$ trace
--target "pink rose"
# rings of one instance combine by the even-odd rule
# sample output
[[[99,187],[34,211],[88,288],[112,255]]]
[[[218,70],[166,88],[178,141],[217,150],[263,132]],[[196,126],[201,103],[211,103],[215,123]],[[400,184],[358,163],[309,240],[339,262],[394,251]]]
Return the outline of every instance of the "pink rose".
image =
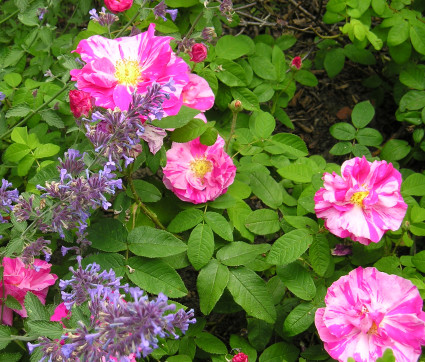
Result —
[[[88,116],[93,107],[92,98],[90,94],[83,91],[77,90],[72,90],[69,92],[70,108],[75,118],[79,118],[82,115]]]
[[[182,91],[183,105],[187,106],[191,108],[197,109],[203,112],[209,109],[214,105],[214,101],[215,97],[207,81],[203,78],[195,74],[189,74],[189,81]]]
[[[122,12],[131,8],[132,4],[133,4],[133,0],[105,0],[104,2],[106,7],[112,12],[115,13]]]
[[[296,56],[296,58],[295,56],[291,62],[291,66],[295,67],[297,70],[301,69],[302,65],[302,60],[300,56]]]
[[[196,63],[197,63],[201,62],[205,60],[207,56],[207,48],[204,44],[200,43],[197,43],[193,45],[189,54],[190,56],[190,60]]]
[[[244,353],[241,352],[237,354],[232,358],[232,362],[248,362],[248,356]]]
[[[325,226],[331,233],[342,238],[348,237],[365,245],[379,241],[387,230],[398,230],[406,213],[407,206],[400,193],[400,189],[402,180],[400,172],[395,169],[392,164],[385,161],[368,162],[365,157],[361,158],[356,157],[343,163],[341,169],[341,175],[325,173],[323,177],[324,187],[317,191],[314,198],[316,217],[325,219]]]
[[[5,299],[9,294],[16,299],[21,305],[23,307],[19,310],[13,310],[23,317],[27,317],[27,313],[24,306],[24,302],[27,292],[31,292],[38,297],[40,301],[44,304],[47,293],[50,286],[54,285],[57,279],[56,275],[50,273],[51,264],[41,260],[37,259],[34,260],[32,267],[28,267],[18,258],[10,258],[4,257],[2,263],[4,268],[3,277],[4,286],[0,284],[0,294]],[[12,325],[12,310],[5,306],[3,306],[3,322],[9,325]],[[3,286],[5,293],[3,296]]]
[[[329,287],[325,299],[326,307],[317,309],[315,316],[315,323],[320,337],[324,343],[324,347],[331,357],[341,362],[346,362],[350,356],[357,362],[373,362],[382,355],[387,348],[391,348],[397,362],[416,362],[421,354],[421,347],[425,342],[425,314],[422,310],[423,301],[416,286],[410,281],[395,275],[389,275],[371,267],[367,268],[358,267],[347,275],[340,278]]]

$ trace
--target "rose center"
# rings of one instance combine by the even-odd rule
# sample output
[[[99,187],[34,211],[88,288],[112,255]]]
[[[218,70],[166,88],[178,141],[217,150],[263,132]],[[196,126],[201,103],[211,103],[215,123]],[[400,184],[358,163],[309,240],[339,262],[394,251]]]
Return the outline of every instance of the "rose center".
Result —
[[[118,61],[115,65],[115,77],[120,84],[129,85],[135,86],[140,81],[141,75],[141,71],[140,66],[138,62],[134,60],[129,60],[123,59]]]
[[[370,335],[371,334],[376,335],[378,330],[378,327],[376,323],[374,322],[372,322],[372,326],[371,327],[367,333]]]
[[[202,178],[204,177],[206,173],[211,171],[212,169],[212,162],[204,158],[197,158],[190,163],[190,168],[191,170],[197,177]]]
[[[363,204],[363,200],[369,195],[369,191],[361,191],[353,194],[350,200],[350,201],[352,204],[356,204],[362,207],[364,206]]]

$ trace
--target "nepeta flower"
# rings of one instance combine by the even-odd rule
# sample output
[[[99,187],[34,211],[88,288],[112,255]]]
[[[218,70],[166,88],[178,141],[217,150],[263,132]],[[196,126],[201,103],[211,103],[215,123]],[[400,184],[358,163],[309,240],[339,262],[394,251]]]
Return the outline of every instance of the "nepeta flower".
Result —
[[[162,85],[169,84],[171,80],[175,83],[169,98],[163,104],[165,115],[172,115],[177,114],[182,104],[181,91],[188,81],[189,67],[182,59],[176,57],[170,46],[171,37],[159,37],[154,35],[154,24],[150,24],[148,31],[132,37],[125,37],[114,39],[108,39],[98,35],[80,41],[75,51],[80,54],[82,59],[87,64],[81,69],[75,69],[71,70],[72,81],[76,81],[79,89],[89,93],[94,97],[96,105],[113,110],[116,106],[122,111],[127,111],[132,99],[132,93],[145,94],[154,83],[158,83]]]
[[[29,266],[33,264],[35,257],[40,255],[43,252],[45,259],[46,262],[49,262],[51,257],[52,251],[48,246],[51,242],[50,240],[46,240],[41,237],[35,241],[26,246],[23,250],[21,255],[21,259],[25,265]]]
[[[341,170],[341,175],[325,173],[323,177],[324,187],[317,191],[315,197],[315,210],[317,217],[325,219],[325,227],[338,236],[344,238],[348,237],[363,244],[367,245],[373,242],[379,242],[385,232],[389,230],[397,230],[400,226],[405,215],[407,207],[400,193],[401,175],[391,164],[383,161],[368,162],[365,157],[361,159],[357,157],[343,163]]]
[[[98,16],[96,9],[93,9],[89,11],[90,17],[93,21],[98,22],[100,25],[104,26],[108,26],[112,25],[115,21],[119,20],[118,16],[115,15],[110,13],[107,13],[105,7],[102,7],[100,12]]]
[[[315,316],[315,323],[320,337],[324,343],[324,347],[331,357],[341,362],[346,362],[350,356],[357,362],[372,362],[383,355],[384,351],[388,348],[392,349],[397,362],[416,362],[421,354],[421,345],[425,344],[425,314],[422,310],[423,302],[417,288],[410,281],[395,275],[389,275],[374,268],[365,268],[359,267],[332,284],[329,288],[325,299],[326,307],[318,309]]]
[[[0,90],[0,101],[3,101],[6,97],[6,95],[2,92]]]
[[[12,204],[18,202],[19,193],[17,189],[11,190],[6,190],[12,186],[12,183],[11,183],[4,179],[2,179],[2,183],[0,189],[0,223],[2,223],[7,222],[7,221],[3,219],[1,212],[8,214],[13,210],[13,208]]]
[[[225,16],[228,21],[231,22],[233,17],[234,12],[233,8],[233,4],[232,0],[221,0],[221,5],[220,3],[219,9],[222,15]]]
[[[224,151],[224,141],[219,135],[214,145],[208,146],[201,144],[199,138],[186,143],[173,143],[171,149],[167,151],[167,164],[163,171],[164,175],[163,179],[164,185],[175,193],[177,197],[184,201],[191,202],[195,204],[202,203],[213,200],[222,194],[226,192],[228,187],[232,184],[235,176],[236,170],[232,160]]]
[[[337,244],[336,244],[334,249],[331,249],[331,254],[335,256],[342,256],[351,255],[352,253],[352,247],[351,245]]]
[[[169,13],[172,20],[173,21],[175,21],[178,13],[178,10],[176,9],[168,9],[167,6],[164,1],[162,1],[154,7],[153,12],[156,18],[160,17],[165,21],[167,21],[166,14]]]

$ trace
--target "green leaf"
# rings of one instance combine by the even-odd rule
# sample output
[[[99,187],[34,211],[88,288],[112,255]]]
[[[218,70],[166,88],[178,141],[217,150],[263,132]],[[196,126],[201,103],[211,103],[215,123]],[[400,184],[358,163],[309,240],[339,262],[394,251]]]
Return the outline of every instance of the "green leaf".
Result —
[[[314,271],[319,275],[323,277],[326,273],[331,263],[333,263],[332,257],[330,251],[328,240],[324,234],[318,234],[314,235],[312,244],[310,246],[309,251],[309,255],[310,261]]]
[[[312,278],[309,272],[299,264],[296,262],[283,266],[277,266],[277,274],[281,279],[285,286],[295,295],[299,298],[305,300],[309,300],[313,299],[316,293],[316,288]]]
[[[173,142],[184,143],[188,142],[200,136],[207,128],[207,126],[202,119],[195,118],[188,122],[184,127],[178,128],[173,131],[171,135],[171,139]]]
[[[234,334],[233,333],[230,337],[230,347],[233,349],[244,351],[244,353],[248,356],[248,360],[251,361],[256,361],[257,359],[257,353],[255,349],[244,338],[238,335]]]
[[[382,356],[382,357],[376,359],[376,362],[395,362],[396,360],[394,356],[393,351],[389,348],[387,348],[384,352]]]
[[[419,110],[425,107],[425,91],[417,90],[411,90],[404,94],[403,96],[400,100],[400,109],[403,113],[406,109],[409,110]]]
[[[248,214],[250,214],[252,211],[246,203],[242,201],[238,201],[235,205],[231,207],[227,210],[230,220],[233,224],[236,229],[240,232],[243,237],[251,241],[255,240],[254,239],[254,235],[246,229],[245,224],[245,220]]]
[[[48,144],[43,144],[38,147],[34,150],[34,157],[37,159],[49,157],[56,155],[60,150],[60,146],[50,143],[46,143]]]
[[[377,147],[380,146],[383,141],[383,137],[379,131],[373,128],[363,128],[358,131],[355,138],[358,141],[360,145],[369,146],[373,146]]]
[[[375,112],[374,108],[370,102],[368,101],[364,101],[355,105],[352,112],[351,117],[353,125],[357,128],[363,128],[369,124],[372,120],[374,116]]]
[[[19,312],[23,308],[19,301],[15,299],[12,295],[7,295],[7,297],[5,303],[6,306],[11,309],[19,310]]]
[[[282,177],[296,182],[305,183],[310,183],[313,175],[320,171],[316,164],[311,160],[303,158],[299,158],[297,161],[277,170],[277,171]]]
[[[13,49],[8,53],[3,62],[3,67],[6,68],[12,65],[16,65],[21,59],[23,55],[24,57],[25,51],[23,50]]]
[[[288,343],[284,342],[279,342],[270,346],[261,354],[259,358],[259,362],[283,362],[281,361],[290,362],[296,362],[299,354],[298,348],[293,344]]]
[[[351,142],[338,142],[329,150],[330,154],[338,156],[340,155],[344,155],[349,153],[352,152],[353,146]]]
[[[15,143],[24,144],[29,146],[29,137],[27,129],[27,127],[15,127],[12,132],[11,134],[11,138]]]
[[[232,61],[224,59],[216,59],[211,65],[211,69],[216,72],[216,75],[219,80],[230,87],[241,87],[246,86],[246,78],[244,68],[240,65]]]
[[[345,56],[354,62],[364,65],[373,65],[377,62],[374,56],[369,50],[358,48],[355,45],[351,44],[347,44],[344,48],[344,52]]]
[[[297,229],[289,232],[277,239],[273,244],[268,256],[267,255],[266,261],[271,264],[280,265],[289,264],[296,260],[307,250],[313,239],[306,229]]]
[[[418,21],[413,25],[410,26],[410,39],[415,50],[419,53],[423,55],[425,55],[425,25]]]
[[[425,236],[425,223],[412,223],[409,229],[412,234],[418,236]]]
[[[26,155],[19,163],[17,168],[17,172],[18,176],[23,176],[27,175],[33,164],[35,160],[35,158],[31,155]]]
[[[268,152],[275,154],[283,154],[290,158],[295,158],[302,157],[308,155],[308,151],[307,147],[305,143],[301,138],[296,135],[288,133],[279,133],[272,136],[269,140],[264,143],[265,144],[264,149]]]
[[[267,345],[268,345],[273,334],[273,324],[268,323],[263,320],[258,319],[254,318],[247,318],[248,339],[250,343],[255,349],[260,350],[264,350]]]
[[[199,0],[165,0],[166,5],[167,5],[170,7],[176,8],[177,7],[184,7],[184,8],[193,6],[199,4]]]
[[[402,19],[399,20],[401,21],[397,21],[391,28],[388,33],[387,40],[388,47],[389,46],[395,46],[399,45],[405,41],[409,38],[409,24],[406,20]]]
[[[425,90],[425,65],[408,64],[405,69],[402,70],[399,78],[401,83],[402,83],[408,87],[418,90]]]
[[[160,200],[162,196],[161,192],[159,191],[157,187],[150,183],[143,180],[134,180],[133,182],[136,193],[142,202],[146,202],[147,203],[152,202],[156,202]],[[128,187],[126,191],[127,195],[132,198],[134,198],[134,195],[132,193],[130,188]]]
[[[4,325],[0,325],[0,349],[4,349],[11,341],[11,332],[9,327]]]
[[[117,253],[113,253],[107,252],[109,253],[104,253],[92,254],[88,256],[83,258],[82,262],[82,266],[85,267],[90,264],[94,262],[100,265],[101,269],[109,271],[110,269],[114,270],[116,275],[121,277],[124,276],[127,269],[125,265],[125,260],[123,255]]]
[[[219,339],[213,335],[206,332],[202,332],[195,338],[195,342],[198,347],[203,350],[209,353],[214,354],[227,354],[227,348],[225,344]]]
[[[0,356],[0,362],[17,362],[22,361],[22,354],[20,353],[1,353]]]
[[[240,100],[244,109],[253,111],[258,110],[259,110],[259,102],[257,96],[251,91],[247,88],[244,88],[239,87],[235,88],[231,88],[231,92],[232,96],[235,100]]]
[[[187,255],[189,260],[195,269],[198,270],[207,264],[211,259],[213,255],[214,249],[214,236],[212,231],[210,227],[206,224],[198,224],[192,231],[189,238],[187,246]]]
[[[253,261],[257,256],[267,252],[270,248],[270,244],[250,244],[243,242],[233,242],[225,246],[220,249],[217,253],[217,259],[223,264],[229,266],[236,266],[245,265]]]
[[[15,117],[24,117],[28,115],[31,111],[31,109],[25,102],[24,104],[20,104],[9,109],[6,113],[6,118]]]
[[[259,77],[266,80],[277,80],[276,69],[275,67],[269,59],[268,57],[262,56],[251,56],[248,60],[255,74]]]
[[[274,66],[276,70],[276,74],[277,78],[278,81],[282,81],[286,77],[286,73],[287,65],[285,61],[285,56],[282,50],[279,46],[275,45],[272,50],[272,63]]]
[[[146,226],[139,226],[132,230],[128,235],[128,246],[130,251],[137,255],[152,258],[157,258],[170,256],[179,254],[187,250],[187,245],[183,242],[167,231],[161,230]]]
[[[320,230],[319,229],[317,222],[312,219],[312,218],[300,216],[285,215],[284,217],[287,222],[292,226],[295,228],[300,229],[305,229],[311,233],[316,233]]]
[[[31,149],[26,145],[18,143],[12,143],[6,150],[4,154],[4,160],[12,162],[17,163],[29,153],[31,152]]]
[[[340,122],[335,124],[330,127],[330,132],[333,137],[339,140],[343,140],[345,141],[354,139],[356,134],[356,130],[351,124],[343,122]]]
[[[417,223],[421,222],[425,220],[425,208],[422,208],[416,205],[414,205],[411,211],[411,222],[413,223]]]
[[[326,54],[324,60],[324,67],[329,77],[332,78],[339,74],[343,68],[344,66],[345,61],[345,57],[344,52],[342,48],[333,48],[326,52]]]
[[[276,126],[276,122],[273,116],[268,112],[260,111],[256,111],[258,112],[253,112],[249,120],[250,125],[250,129],[253,134],[261,138],[265,139],[271,136]]]
[[[397,161],[402,159],[408,155],[411,149],[411,147],[408,142],[403,140],[391,139],[385,144],[381,151],[380,157],[385,160],[389,162]]]
[[[278,208],[282,203],[282,195],[281,186],[269,175],[256,171],[250,174],[250,185],[254,194],[259,198],[268,206],[274,209]]]
[[[39,336],[47,337],[53,339],[60,339],[63,333],[63,329],[62,325],[58,322],[54,322],[42,320],[29,320],[28,325],[30,330],[30,334],[34,335]]]
[[[265,283],[263,279],[258,276],[255,272],[245,267],[230,270],[229,282],[227,286],[235,301],[238,304],[251,316],[265,321],[269,323],[274,323],[276,319],[276,311]]]
[[[372,0],[371,4],[373,9],[376,13],[377,15],[382,16],[386,8],[386,1],[384,0]]]
[[[283,331],[285,335],[291,337],[299,334],[303,332],[309,328],[313,324],[317,307],[313,302],[308,303],[302,303],[296,306],[289,314],[286,318],[283,325]]]
[[[291,47],[297,42],[297,39],[294,35],[287,33],[285,34],[284,34],[277,39],[276,40],[276,44],[283,52]]]
[[[8,73],[4,75],[4,78],[3,78],[6,83],[13,88],[17,87],[22,81],[22,76],[18,73]]]
[[[210,146],[214,145],[216,141],[218,136],[218,132],[216,128],[212,127],[213,128],[207,128],[207,129],[200,137],[200,142],[204,145]]]
[[[44,320],[48,321],[50,319],[50,315],[48,313],[46,309],[37,296],[36,296],[31,292],[27,292],[25,296],[24,305],[28,315],[29,320]]]
[[[204,268],[202,268],[198,275],[197,282],[197,288],[199,296],[201,312],[206,315],[210,313],[222,295],[227,285],[229,278],[229,272],[228,268],[213,258]]]
[[[225,240],[229,241],[233,241],[233,234],[232,229],[229,223],[221,214],[214,212],[207,212],[204,214],[204,218],[207,224],[211,227],[212,231],[218,235]]]
[[[127,246],[126,242],[128,233],[126,228],[124,226],[119,220],[115,219],[107,219],[103,218],[98,222],[91,225],[87,228],[88,235],[88,239],[92,242],[91,247],[100,250],[107,252],[117,252],[127,250]]]
[[[252,39],[245,35],[234,36],[232,35],[225,35],[219,39],[215,47],[215,50],[217,57],[230,60],[238,59],[244,55],[252,53],[255,51],[255,45]]]
[[[279,218],[277,212],[272,210],[266,209],[258,209],[251,213],[245,220],[245,224],[246,228],[255,234],[260,235],[264,235],[271,234],[277,232],[280,228]]]
[[[133,257],[128,260],[128,265],[135,270],[133,272],[127,271],[127,275],[130,280],[142,289],[149,293],[156,294],[163,293],[171,298],[179,298],[185,296],[188,292],[179,274],[165,262],[159,259],[147,259],[139,257]]]
[[[60,116],[54,111],[53,110],[47,109],[48,110],[43,110],[39,112],[39,113],[44,121],[50,126],[52,126],[61,129],[65,127],[65,125]]]
[[[173,233],[180,233],[184,231],[188,230],[194,227],[200,223],[203,219],[203,213],[201,210],[192,208],[193,209],[188,209],[183,211],[176,215],[176,216],[170,223],[167,228],[167,230]]]
[[[297,82],[303,85],[313,87],[317,86],[318,82],[318,81],[315,75],[309,71],[301,69],[295,73],[294,78]]]
[[[165,117],[160,120],[153,120],[152,125],[157,127],[164,128],[169,128],[173,129],[182,127],[190,121],[198,114],[199,114],[199,110],[187,107],[183,105],[180,109],[179,113],[177,115]]]

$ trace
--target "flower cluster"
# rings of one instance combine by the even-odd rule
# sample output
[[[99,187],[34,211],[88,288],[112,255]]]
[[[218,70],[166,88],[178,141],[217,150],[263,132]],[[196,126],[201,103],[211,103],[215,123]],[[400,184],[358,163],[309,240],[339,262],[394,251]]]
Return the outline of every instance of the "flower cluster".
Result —
[[[2,261],[3,273],[2,283],[0,281],[0,293],[1,299],[5,298],[10,295],[14,298],[21,304],[22,308],[18,310],[9,308],[5,305],[1,305],[2,315],[2,320],[5,324],[12,325],[13,311],[23,317],[27,317],[27,313],[24,306],[24,302],[27,292],[32,292],[44,304],[49,287],[56,283],[57,276],[50,273],[51,264],[38,259],[34,259],[31,266],[26,265],[20,258],[12,258],[4,257]]]
[[[417,361],[421,353],[421,345],[425,345],[425,314],[422,310],[423,302],[418,290],[410,281],[395,275],[389,275],[374,268],[365,268],[359,267],[332,284],[325,298],[326,307],[318,309],[315,316],[315,323],[320,337],[324,342],[324,347],[331,357],[341,362],[346,361],[350,356],[357,362],[372,362],[383,355],[386,348],[392,349],[396,361],[403,362],[412,362]]]
[[[103,26],[108,26],[112,25],[115,21],[119,20],[118,16],[115,15],[110,13],[107,13],[105,7],[102,7],[98,15],[96,9],[93,9],[89,11],[90,17],[90,19],[98,23]]]
[[[12,204],[18,202],[19,194],[18,190],[17,189],[11,190],[6,190],[12,186],[12,184],[11,183],[4,179],[2,179],[2,183],[0,189],[0,223],[4,223],[8,221],[2,217],[2,212],[9,214],[13,209],[13,208]]]
[[[334,234],[343,238],[349,237],[353,240],[366,245],[379,242],[386,230],[398,230],[407,211],[407,205],[400,194],[401,180],[401,173],[385,161],[376,161],[372,163],[363,158],[356,157],[343,163],[341,169],[341,175],[325,173],[323,177],[325,186],[319,190],[314,197],[315,205],[315,210],[317,217],[325,219],[325,226]]]
[[[89,326],[81,322],[74,332],[64,336],[62,341],[51,341],[46,338],[41,338],[38,344],[28,344],[30,351],[37,347],[41,347],[44,358],[82,361],[87,360],[101,361],[105,360],[134,361],[134,357],[145,357],[158,347],[159,339],[171,336],[178,338],[176,328],[185,333],[190,323],[195,323],[192,310],[185,312],[182,308],[174,313],[169,313],[175,309],[175,304],[168,304],[168,298],[160,292],[156,299],[150,300],[140,288],[129,288],[128,285],[120,286],[120,278],[116,278],[113,271],[99,273],[100,267],[94,263],[89,265],[84,269],[81,264],[81,257],[78,257],[78,270],[70,269],[73,275],[70,281],[60,281],[60,289],[72,288],[70,292],[62,292],[66,307],[70,308],[74,303],[78,305],[88,300],[88,307],[92,318]],[[69,315],[62,307],[54,318],[56,320]],[[128,295],[121,294],[124,290]]]
[[[65,159],[60,161],[58,168],[60,175],[59,181],[54,181],[48,182],[43,186],[38,185],[37,188],[42,191],[40,206],[34,209],[33,197],[28,200],[20,197],[15,207],[18,220],[28,220],[31,216],[35,214],[36,222],[42,232],[58,232],[61,237],[65,238],[64,229],[71,229],[78,228],[78,234],[82,236],[86,228],[91,209],[102,207],[106,210],[111,205],[106,198],[104,194],[115,194],[115,188],[122,188],[122,184],[120,179],[116,179],[116,175],[113,173],[115,166],[113,162],[108,162],[103,169],[95,173],[91,173],[85,168],[82,156],[77,150],[70,149],[65,154]],[[48,214],[41,218],[41,210],[49,203],[51,209]]]
[[[155,6],[153,10],[153,12],[156,18],[160,17],[165,21],[167,21],[166,14],[170,14],[172,21],[175,21],[178,13],[178,9],[168,9],[167,5],[165,4],[164,0],[163,0]]]
[[[51,257],[52,251],[48,246],[52,242],[41,237],[40,237],[37,240],[27,245],[23,250],[20,258],[24,264],[28,266],[33,264],[36,256],[38,256],[42,253],[44,256],[46,262],[49,262]]]

